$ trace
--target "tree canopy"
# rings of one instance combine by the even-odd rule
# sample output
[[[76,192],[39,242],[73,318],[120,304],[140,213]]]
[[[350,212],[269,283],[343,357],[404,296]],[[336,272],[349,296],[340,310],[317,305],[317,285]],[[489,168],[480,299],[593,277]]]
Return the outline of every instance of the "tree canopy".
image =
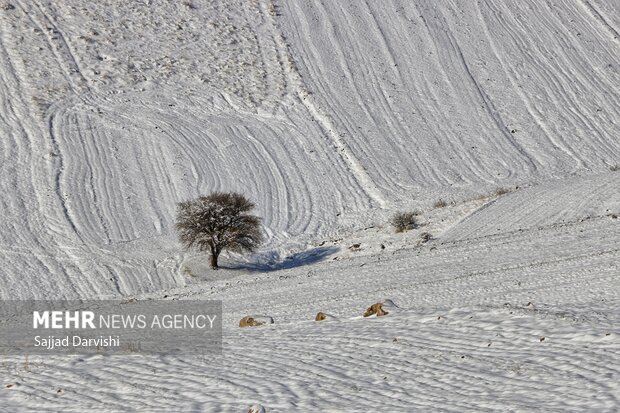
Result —
[[[209,195],[200,197],[196,199],[178,203],[176,226],[181,243],[188,249],[194,248],[200,251],[211,251],[211,268],[218,269],[218,257],[223,250],[228,250],[234,252],[253,252],[259,247],[263,240],[260,218],[248,213],[256,206],[242,194],[232,192],[228,193],[216,192]]]

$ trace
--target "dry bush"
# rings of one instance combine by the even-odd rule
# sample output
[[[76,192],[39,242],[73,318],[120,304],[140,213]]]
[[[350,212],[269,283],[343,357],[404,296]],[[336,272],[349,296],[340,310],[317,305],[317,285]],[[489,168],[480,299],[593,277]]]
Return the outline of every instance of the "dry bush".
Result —
[[[191,268],[186,265],[183,265],[181,268],[182,273],[187,276],[190,277],[196,277],[196,275],[192,272]]]
[[[390,222],[395,229],[397,233],[403,232],[408,230],[414,228],[416,224],[416,212],[400,212],[395,214],[392,218]]]
[[[442,199],[440,199],[433,205],[435,209],[436,208],[443,208],[447,206],[448,205],[446,201]]]
[[[424,232],[420,234],[421,242],[424,243],[425,243],[431,240],[432,239],[432,235],[428,232]]]
[[[501,188],[497,188],[494,193],[497,196],[501,196],[510,192],[510,190],[506,188],[500,187]]]

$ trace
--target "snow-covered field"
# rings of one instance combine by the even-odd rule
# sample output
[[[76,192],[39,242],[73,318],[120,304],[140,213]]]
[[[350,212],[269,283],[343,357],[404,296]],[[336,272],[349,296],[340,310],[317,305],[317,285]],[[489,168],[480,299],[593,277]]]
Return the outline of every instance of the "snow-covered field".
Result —
[[[269,412],[438,411],[620,411],[620,2],[604,0],[352,1],[187,0],[85,1],[0,0],[0,298],[162,298],[221,299],[224,304],[224,344],[222,356],[4,357],[0,358],[0,411],[174,411],[245,412],[256,402]],[[224,270],[210,271],[205,256],[180,250],[173,228],[176,203],[216,190],[243,192],[256,202],[268,241],[255,257],[225,256]],[[387,222],[394,211],[419,210],[421,227],[396,235]],[[369,304],[389,299],[396,305],[385,318],[362,318]],[[249,314],[272,316],[274,325],[239,330],[238,319]],[[334,317],[319,323],[312,321],[319,310]],[[433,235],[429,242],[420,241],[423,231]]]

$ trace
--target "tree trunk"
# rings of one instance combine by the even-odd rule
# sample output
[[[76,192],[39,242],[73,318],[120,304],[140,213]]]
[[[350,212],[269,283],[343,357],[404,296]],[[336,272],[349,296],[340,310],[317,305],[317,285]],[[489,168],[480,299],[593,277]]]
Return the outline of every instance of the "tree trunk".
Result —
[[[211,268],[215,270],[219,269],[218,268],[218,258],[217,254],[213,253],[212,252],[210,259]]]
[[[218,264],[219,251],[215,250],[213,250],[211,254],[210,260],[211,268],[215,270],[219,269]]]
[[[209,244],[211,255],[210,260],[210,264],[212,269],[216,270],[219,268],[218,265],[218,258],[221,251],[221,249],[216,247],[215,243],[212,241],[210,241]]]

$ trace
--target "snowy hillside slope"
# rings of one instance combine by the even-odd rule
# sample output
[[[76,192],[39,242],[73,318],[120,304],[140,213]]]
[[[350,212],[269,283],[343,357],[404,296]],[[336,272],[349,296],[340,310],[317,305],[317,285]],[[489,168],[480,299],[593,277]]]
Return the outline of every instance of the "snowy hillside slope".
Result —
[[[480,238],[493,235],[508,236],[513,232],[522,231],[542,227],[569,225],[591,219],[605,219],[618,214],[620,207],[620,191],[618,187],[619,174],[615,171],[578,178],[563,179],[546,183],[503,196],[485,205],[458,225],[443,234],[442,238],[452,241],[460,241],[465,239]],[[607,223],[612,228],[616,223],[613,219]]]
[[[317,411],[615,411],[620,405],[620,268],[620,11],[620,2],[602,0],[356,1],[185,0],[157,1],[0,0],[0,298],[55,298],[221,299],[224,306],[224,354],[219,357],[4,357],[0,363],[0,411],[245,411],[256,402],[270,412]],[[255,201],[265,224],[267,242],[255,257],[226,256],[222,271],[208,271],[204,255],[181,251],[173,229],[176,202],[217,190],[239,190]],[[387,221],[400,210],[419,210],[419,228],[395,235]],[[365,319],[361,316],[368,305],[388,298],[398,306],[385,317]],[[274,317],[273,326],[239,330],[238,320],[251,313]],[[319,310],[335,318],[319,324],[312,321]]]
[[[286,60],[273,37],[278,36],[263,4],[205,2],[199,6],[169,5],[154,12],[153,7],[138,2],[101,4],[87,8],[76,4],[23,2],[3,12],[3,68],[5,93],[4,140],[6,170],[2,249],[7,258],[1,290],[4,296],[94,296],[124,294],[183,284],[179,249],[172,230],[176,202],[215,190],[238,190],[255,199],[269,235],[268,248],[284,245],[291,236],[312,239],[316,233],[328,233],[343,211],[366,211],[372,204],[310,114],[288,90]],[[165,15],[178,16],[172,26],[161,23]],[[160,63],[169,54],[175,54],[174,62]],[[290,244],[305,245],[303,238]],[[167,31],[181,32],[177,38]]]
[[[8,372],[3,383],[11,389],[0,393],[0,398],[25,410],[79,411],[85,408],[112,411],[166,411],[245,412],[252,403],[261,402],[269,412],[307,411],[346,412],[365,409],[403,412],[418,408],[427,411],[613,411],[619,406],[620,382],[620,295],[617,287],[620,256],[620,225],[611,216],[600,217],[452,241],[439,238],[420,246],[382,250],[375,243],[395,244],[402,237],[380,229],[362,246],[374,252],[333,260],[343,254],[337,251],[327,260],[312,265],[217,281],[161,292],[143,298],[194,299],[224,299],[224,355],[195,357],[82,357],[11,359],[4,361]],[[276,319],[272,326],[241,330],[235,325],[246,314],[264,314]],[[397,306],[386,317],[365,319],[361,315],[370,303],[391,299]],[[317,311],[324,311],[336,319],[319,323],[312,321]],[[472,223],[484,214],[475,213],[467,220]],[[510,194],[518,205],[522,193]]]
[[[397,199],[431,189],[487,183],[528,181],[534,178],[606,170],[617,163],[620,153],[618,108],[620,103],[618,92],[620,43],[616,30],[604,19],[620,15],[617,2],[600,2],[606,9],[592,1],[498,1],[468,2],[430,1],[396,1],[284,2],[282,26],[293,51],[300,57],[295,61],[318,106],[333,118],[342,140],[361,163],[382,194]]]
[[[439,197],[460,198],[462,194],[490,192],[497,185],[517,185],[608,170],[620,160],[618,94],[620,41],[614,36],[617,6],[603,2],[480,2],[472,6],[454,2],[259,2],[99,2],[85,6],[80,2],[7,1],[1,13],[2,139],[2,203],[0,248],[5,258],[1,274],[1,296],[116,296],[184,285],[182,270],[187,255],[180,253],[172,228],[176,202],[214,190],[240,190],[256,201],[268,234],[263,256],[275,261],[321,237],[344,235],[383,219],[395,209],[429,204]]]

